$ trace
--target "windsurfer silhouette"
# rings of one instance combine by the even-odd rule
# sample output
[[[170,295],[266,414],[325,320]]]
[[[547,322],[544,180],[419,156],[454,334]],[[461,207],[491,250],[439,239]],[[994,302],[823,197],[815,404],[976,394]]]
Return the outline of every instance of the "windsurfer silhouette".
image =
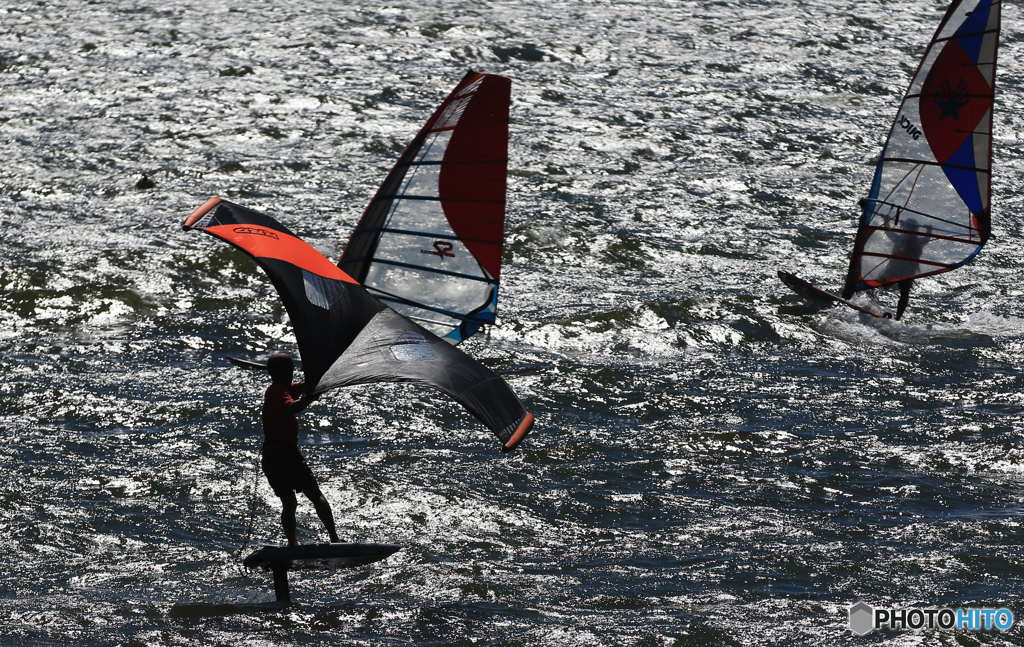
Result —
[[[892,243],[890,258],[886,261],[880,279],[901,279],[889,283],[890,287],[894,282],[899,291],[899,299],[894,319],[900,320],[909,302],[909,295],[915,279],[902,277],[915,276],[921,272],[919,260],[922,254],[924,245],[932,239],[930,235],[933,229],[931,225],[922,225],[912,218],[900,225],[898,216],[893,224],[900,229],[882,229]],[[851,268],[842,295],[844,299],[850,299],[855,291],[856,281],[855,264],[858,260],[856,254],[851,260]],[[861,203],[867,205],[866,200]]]
[[[917,221],[911,219],[903,225],[904,230],[915,231],[922,230],[924,235],[905,232],[886,232],[893,244],[892,255],[901,257],[899,261],[890,260],[887,275],[892,276],[904,276],[920,274],[920,264],[916,261],[921,257],[924,244],[931,240],[928,236],[932,230],[932,225],[926,225],[921,227]],[[896,282],[899,292],[899,299],[894,320],[900,320],[908,304],[910,291],[914,282],[914,278],[907,278]]]
[[[304,383],[292,383],[294,365],[291,356],[286,353],[270,355],[266,366],[273,382],[265,392],[262,413],[262,420],[265,438],[262,450],[261,467],[269,483],[282,503],[281,521],[289,546],[299,545],[296,538],[296,512],[298,503],[295,493],[302,492],[314,505],[317,515],[324,524],[329,534],[331,542],[339,542],[332,511],[315,478],[298,448],[298,426],[296,416],[318,398],[303,393]]]

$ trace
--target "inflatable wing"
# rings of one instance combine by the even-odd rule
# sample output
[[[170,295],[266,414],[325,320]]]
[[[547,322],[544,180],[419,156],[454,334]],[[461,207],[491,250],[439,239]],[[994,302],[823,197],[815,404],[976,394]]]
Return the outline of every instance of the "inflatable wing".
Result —
[[[294,324],[308,392],[321,393],[337,387],[376,382],[410,382],[442,390],[467,409],[493,431],[503,443],[503,451],[514,449],[532,428],[534,419],[503,379],[482,364],[381,302],[351,277],[271,217],[213,197],[185,219],[184,230],[201,230],[234,245],[251,256],[269,276]]]

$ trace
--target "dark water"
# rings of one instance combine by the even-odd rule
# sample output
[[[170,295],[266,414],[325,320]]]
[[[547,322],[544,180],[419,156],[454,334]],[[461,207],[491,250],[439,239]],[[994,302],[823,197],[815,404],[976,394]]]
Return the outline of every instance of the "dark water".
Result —
[[[1020,632],[889,631],[855,639],[846,628],[849,605],[1010,608],[1020,617],[1024,448],[1022,239],[1024,90],[1020,6],[1006,2],[997,91],[993,240],[968,268],[919,282],[904,322],[866,321],[851,311],[810,310],[774,277],[782,267],[833,290],[841,283],[857,213],[889,122],[945,6],[940,1],[609,2],[172,2],[8,3],[0,12],[0,479],[0,642],[4,645],[846,645],[1020,645]],[[539,420],[534,435],[510,457],[469,414],[429,393],[390,384],[336,392],[303,414],[304,447],[347,538],[404,543],[405,550],[372,568],[292,575],[293,605],[276,605],[268,576],[240,568],[243,549],[281,541],[276,498],[256,475],[261,377],[226,365],[228,354],[256,358],[295,345],[284,312],[267,280],[245,256],[208,237],[179,231],[186,214],[214,194],[272,214],[331,258],[336,256],[393,159],[468,68],[513,78],[508,230],[499,326],[464,347],[507,378]],[[300,507],[300,539],[324,540],[310,505]],[[133,188],[143,171],[155,180],[154,190]],[[894,295],[879,293],[874,305],[892,308]]]

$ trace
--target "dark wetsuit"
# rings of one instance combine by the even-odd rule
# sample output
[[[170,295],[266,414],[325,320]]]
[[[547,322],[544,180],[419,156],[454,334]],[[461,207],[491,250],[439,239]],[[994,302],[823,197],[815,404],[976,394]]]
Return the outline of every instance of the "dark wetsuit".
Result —
[[[296,416],[288,412],[284,407],[302,395],[304,384],[298,383],[289,387],[273,383],[265,392],[262,416],[265,438],[263,446],[261,463],[262,469],[275,493],[281,497],[290,491],[301,492],[317,487],[317,483],[310,469],[304,460],[297,446],[298,428]]]

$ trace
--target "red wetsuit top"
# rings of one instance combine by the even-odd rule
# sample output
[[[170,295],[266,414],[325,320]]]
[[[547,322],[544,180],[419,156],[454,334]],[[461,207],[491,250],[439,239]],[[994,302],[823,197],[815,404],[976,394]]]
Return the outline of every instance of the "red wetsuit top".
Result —
[[[285,407],[300,397],[304,389],[304,383],[294,383],[290,387],[274,383],[265,391],[262,413],[262,421],[266,443],[286,443],[297,446],[298,434],[298,426],[296,416],[288,412]]]

